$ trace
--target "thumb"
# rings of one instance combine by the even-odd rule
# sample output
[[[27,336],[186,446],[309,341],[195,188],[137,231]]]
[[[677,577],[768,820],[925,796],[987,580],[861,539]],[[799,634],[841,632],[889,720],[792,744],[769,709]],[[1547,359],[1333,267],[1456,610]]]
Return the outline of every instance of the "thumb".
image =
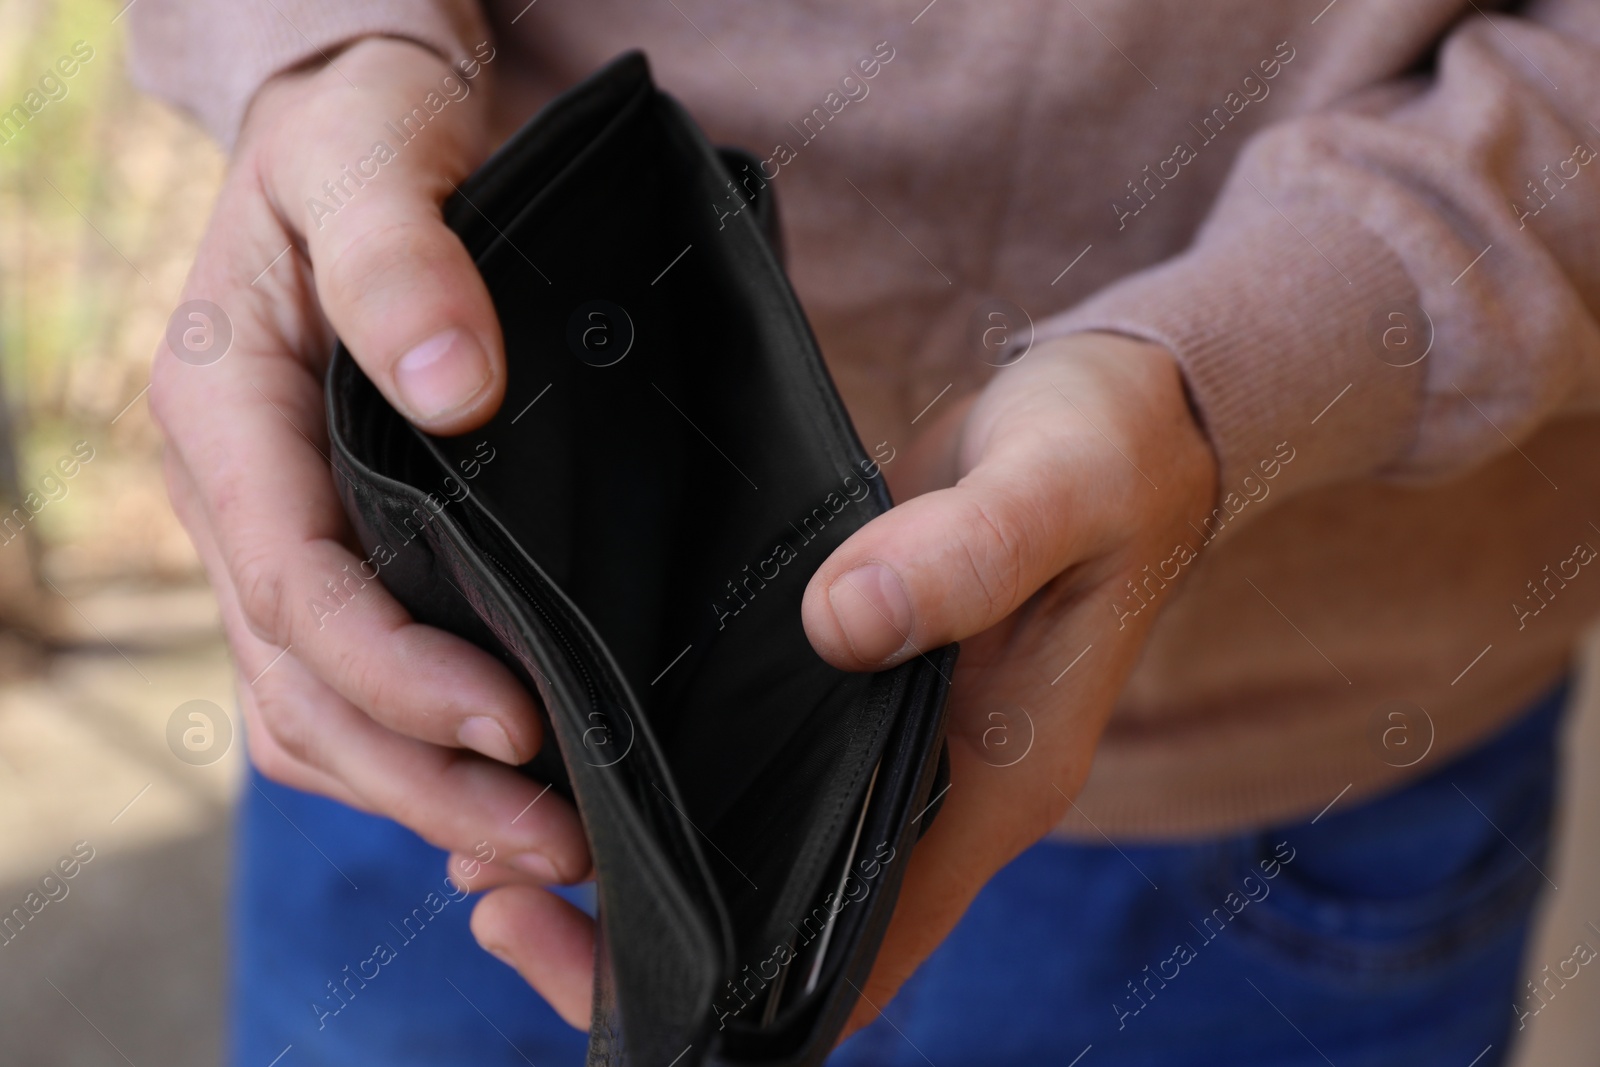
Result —
[[[421,183],[396,183],[393,189],[374,190],[369,200],[353,201],[308,242],[318,294],[325,314],[358,363],[391,403],[416,425],[434,433],[462,433],[484,423],[502,403],[506,377],[501,334],[494,307],[479,272],[457,236],[442,223],[438,202]]]
[[[483,154],[482,93],[430,52],[402,41],[369,41],[340,56],[341,70],[317,75],[326,86],[298,85],[296,105],[274,147],[281,159],[270,171],[282,207],[304,234],[321,309],[361,367],[390,402],[414,424],[434,433],[461,433],[482,424],[497,410],[506,388],[503,344],[495,310],[482,278],[460,240],[442,221],[441,204]],[[338,76],[347,72],[359,89]]]
[[[1077,553],[1066,479],[1026,452],[1019,455],[987,457],[957,484],[910,499],[865,526],[836,550],[811,579],[802,607],[804,626],[815,648],[830,664],[849,670],[878,670],[949,642],[974,635],[1000,622],[1067,566]]]

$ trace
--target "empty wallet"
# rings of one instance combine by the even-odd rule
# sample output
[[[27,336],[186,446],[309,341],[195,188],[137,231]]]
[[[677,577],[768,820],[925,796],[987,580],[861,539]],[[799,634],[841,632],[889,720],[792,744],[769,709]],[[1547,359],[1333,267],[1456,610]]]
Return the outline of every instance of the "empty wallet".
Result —
[[[482,273],[502,324],[509,377],[504,405],[482,430],[455,437],[428,436],[404,421],[339,345],[327,371],[328,418],[336,483],[370,566],[415,619],[465,637],[502,659],[538,696],[553,740],[525,772],[575,799],[597,870],[596,984],[589,1064],[820,1064],[836,1041],[881,944],[915,840],[933,817],[946,785],[945,703],[956,647],[930,651],[880,674],[840,672],[815,654],[801,626],[801,597],[816,568],[852,533],[891,506],[880,464],[893,456],[887,443],[870,456],[855,435],[781,265],[772,193],[752,157],[714,150],[684,110],[654,86],[644,56],[630,52],[548,105],[451,196],[443,213]]]

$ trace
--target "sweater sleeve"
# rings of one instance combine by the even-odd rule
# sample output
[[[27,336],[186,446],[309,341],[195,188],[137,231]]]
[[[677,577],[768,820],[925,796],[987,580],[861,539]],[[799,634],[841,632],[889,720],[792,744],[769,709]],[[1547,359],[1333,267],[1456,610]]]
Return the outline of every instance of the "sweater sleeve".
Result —
[[[1600,3],[1588,0],[1528,3],[1519,17],[1483,15],[1471,5],[1442,42],[1431,73],[1374,88],[1338,105],[1268,126],[1247,144],[1190,248],[1177,257],[1127,277],[1040,326],[1038,338],[1105,329],[1161,343],[1175,354],[1220,463],[1220,493],[1246,495],[1286,442],[1296,458],[1277,485],[1294,491],[1339,481],[1377,478],[1409,482],[1445,479],[1512,448],[1564,411],[1595,403],[1600,363]]]
[[[332,55],[343,46],[365,36],[388,36],[412,40],[451,61],[467,56],[472,47],[490,36],[477,0],[382,0],[354,3],[343,0],[142,0],[129,8],[130,75],[138,87],[192,114],[222,145],[231,147],[249,103],[258,88],[272,76],[307,62]]]

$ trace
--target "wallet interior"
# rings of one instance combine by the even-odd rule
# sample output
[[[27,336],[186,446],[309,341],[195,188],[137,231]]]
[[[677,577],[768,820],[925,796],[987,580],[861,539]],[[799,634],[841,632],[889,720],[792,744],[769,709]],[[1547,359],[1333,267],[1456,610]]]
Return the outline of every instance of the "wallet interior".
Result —
[[[602,909],[609,921],[636,904],[607,887],[636,876],[620,868],[658,851],[658,913],[633,923],[682,922],[680,950],[706,963],[684,971],[684,999],[697,998],[736,1033],[807,1012],[805,991],[789,986],[781,1012],[728,995],[741,975],[766,967],[779,946],[816,941],[819,903],[836,897],[853,858],[883,845],[860,839],[865,804],[909,683],[906,673],[854,674],[833,669],[814,653],[801,627],[800,600],[813,571],[852,533],[890,505],[877,464],[858,442],[815,353],[814,340],[751,211],[734,213],[726,170],[645,75],[553,110],[536,140],[513,144],[450,204],[446,215],[481,269],[503,326],[510,382],[500,413],[483,429],[455,438],[428,437],[405,423],[347,359],[332,420],[353,459],[381,480],[450,500],[440,523],[489,574],[445,577],[501,589],[503,621],[481,632],[545,699],[579,805],[630,805],[643,832],[596,845]],[[837,944],[853,941],[868,909],[837,911]],[[463,613],[441,608],[457,633],[473,629]],[[826,974],[843,966],[841,954],[818,965]]]

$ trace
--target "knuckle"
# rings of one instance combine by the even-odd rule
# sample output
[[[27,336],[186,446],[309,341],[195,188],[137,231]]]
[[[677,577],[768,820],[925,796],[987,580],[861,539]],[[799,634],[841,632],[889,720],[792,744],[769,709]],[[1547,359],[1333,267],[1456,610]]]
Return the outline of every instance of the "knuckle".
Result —
[[[288,594],[281,561],[271,555],[247,554],[235,557],[231,566],[241,611],[252,633],[261,640],[276,644],[282,643],[288,627]]]
[[[276,783],[289,786],[296,786],[299,778],[298,765],[290,755],[274,744],[252,746],[250,753],[251,762],[262,776]]]
[[[995,516],[992,509],[982,500],[976,500],[972,509],[972,522],[960,543],[965,553],[974,588],[983,600],[987,615],[993,617],[1017,605],[1022,593],[1022,539]]]
[[[354,702],[365,710],[380,712],[393,709],[405,691],[394,686],[393,665],[384,660],[376,659],[368,647],[343,648],[337,652],[333,674],[345,680]],[[417,735],[415,728],[405,728],[399,732]]]
[[[438,806],[429,804],[413,790],[374,790],[365,797],[383,816],[405,827],[433,847],[445,852],[462,851],[468,838]]]
[[[262,724],[270,739],[270,744],[263,746],[264,751],[272,753],[274,758],[298,764],[318,766],[318,748],[316,734],[304,707],[304,702],[277,688],[258,699]]]
[[[413,285],[420,275],[430,273],[441,256],[432,228],[443,224],[407,219],[365,226],[359,236],[339,251],[319,274],[329,304],[349,308],[359,308],[377,293]]]

